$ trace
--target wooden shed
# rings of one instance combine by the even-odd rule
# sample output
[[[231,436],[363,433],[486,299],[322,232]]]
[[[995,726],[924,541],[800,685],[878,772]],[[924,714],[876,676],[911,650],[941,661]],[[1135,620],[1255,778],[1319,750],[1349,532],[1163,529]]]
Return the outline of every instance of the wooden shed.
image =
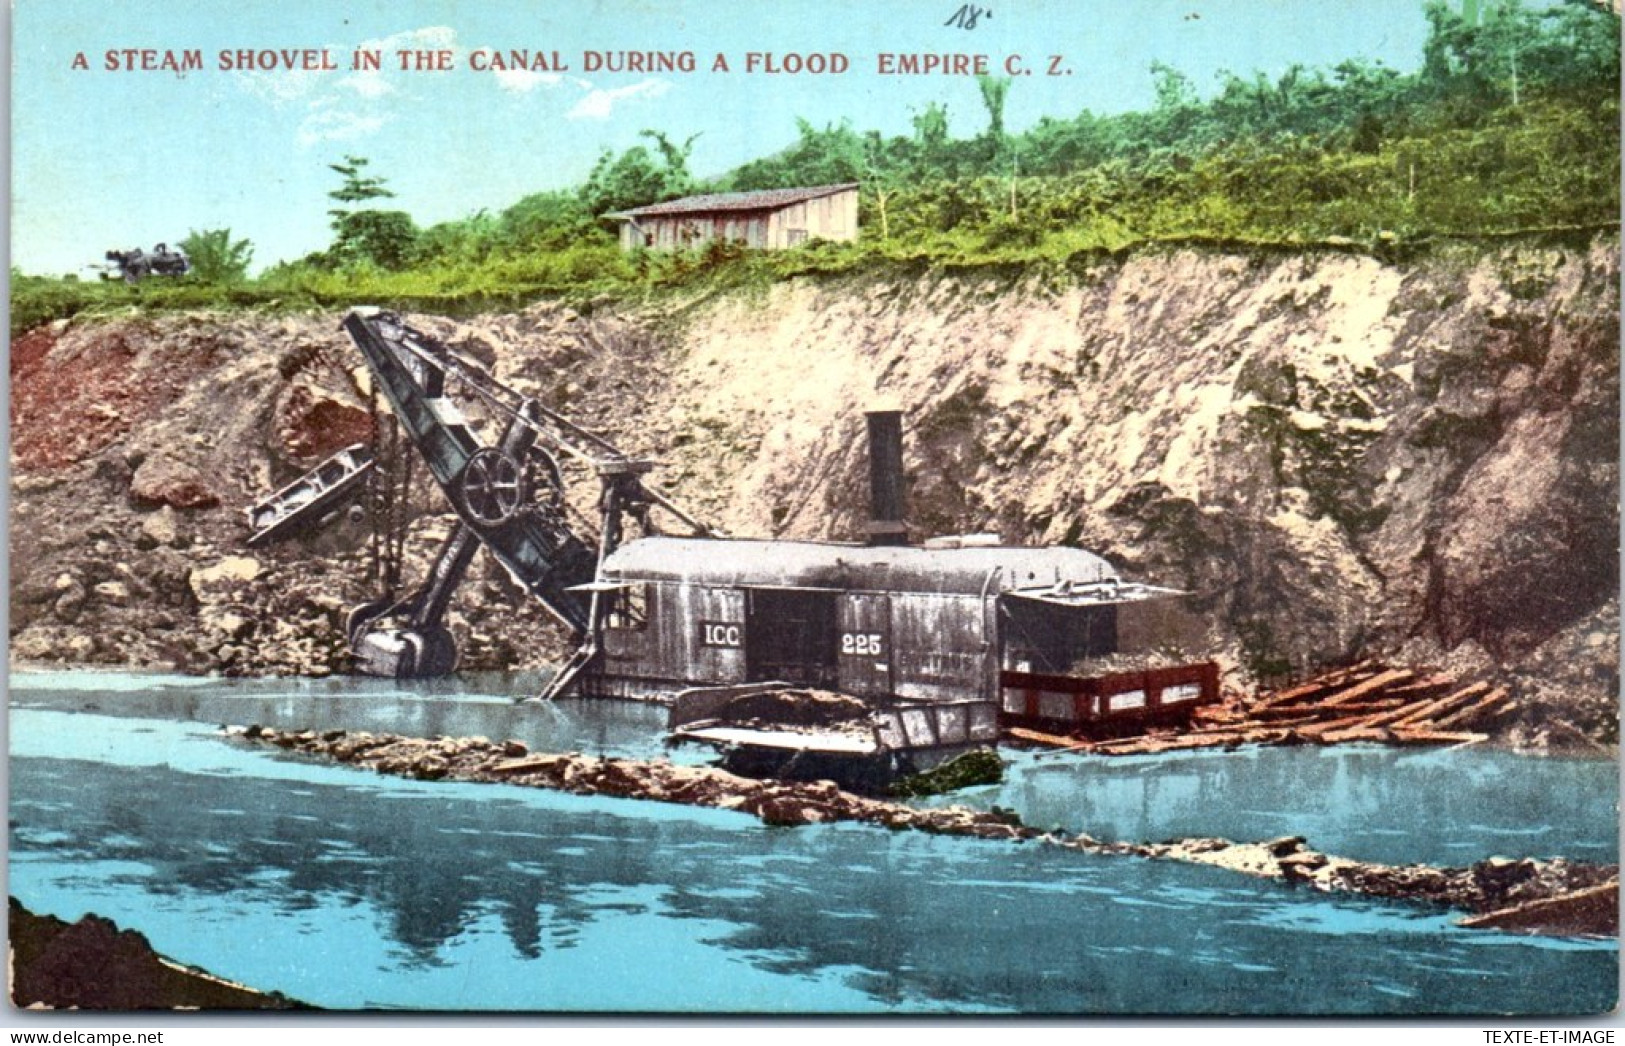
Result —
[[[699,195],[606,215],[620,222],[620,243],[625,250],[641,247],[661,249],[694,247],[715,240],[739,241],[752,248],[779,249],[795,246],[815,238],[837,241],[854,241],[858,231],[858,183],[846,183],[824,186]]]

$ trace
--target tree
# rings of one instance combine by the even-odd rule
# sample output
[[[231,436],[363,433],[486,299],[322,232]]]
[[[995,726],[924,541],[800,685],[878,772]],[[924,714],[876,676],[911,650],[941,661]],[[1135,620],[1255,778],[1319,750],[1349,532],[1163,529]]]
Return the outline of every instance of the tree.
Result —
[[[665,182],[664,191],[673,195],[684,195],[691,191],[693,183],[687,165],[688,160],[699,133],[689,136],[680,147],[673,143],[662,131],[644,129],[639,136],[648,138],[654,142],[665,164]]]
[[[795,144],[775,155],[745,164],[727,181],[730,188],[744,191],[830,184],[857,181],[863,176],[866,166],[866,141],[845,121],[819,129],[804,118],[797,118],[798,139]]]
[[[1476,4],[1469,6],[1465,17],[1456,15],[1442,0],[1430,0],[1424,11],[1431,28],[1424,49],[1424,76],[1429,82],[1449,88],[1461,84],[1472,94],[1488,101],[1508,100],[1514,105],[1520,104],[1522,91],[1520,57],[1530,42],[1541,37],[1537,20],[1518,0],[1500,0],[1479,12]]]
[[[988,137],[997,145],[1004,138],[1004,112],[1007,96],[1013,80],[1007,77],[997,77],[984,74],[977,76],[976,80],[982,101],[989,117]]]
[[[549,191],[526,196],[502,213],[499,221],[506,246],[525,247],[563,247],[593,236],[597,230],[589,211],[575,193],[566,191]]]
[[[192,275],[203,282],[219,284],[239,283],[245,278],[253,253],[251,242],[247,238],[233,242],[229,228],[200,231],[193,230],[178,244],[189,259]]]
[[[367,158],[346,155],[342,164],[329,164],[330,168],[344,177],[343,185],[338,189],[327,193],[330,198],[341,203],[356,204],[379,198],[393,198],[395,194],[385,187],[385,179],[362,174],[370,162]],[[330,210],[329,214],[336,217],[349,212],[341,210]]]
[[[410,215],[402,211],[363,210],[341,214],[335,223],[336,237],[332,252],[341,264],[359,261],[368,261],[382,268],[393,270],[404,269],[414,261],[419,233]]]
[[[580,192],[581,201],[594,216],[652,203],[661,198],[666,178],[647,148],[639,145],[630,148],[618,155],[607,149],[601,153]]]
[[[691,136],[679,147],[662,132],[644,129],[639,135],[653,140],[662,160],[658,163],[649,149],[641,145],[634,146],[617,156],[607,148],[600,156],[588,178],[579,191],[580,200],[594,216],[684,196],[692,191],[693,181],[687,168],[687,160],[698,135]]]
[[[1557,83],[1588,83],[1606,85],[1610,88],[1618,84],[1621,74],[1621,17],[1617,7],[1588,0],[1568,0],[1543,11],[1540,18],[1550,27],[1542,35],[1539,52],[1531,55],[1531,66],[1539,62],[1539,73],[1545,81]]]
[[[888,211],[888,204],[901,186],[902,182],[895,167],[889,163],[884,142],[879,132],[870,131],[863,140],[863,174],[867,187],[878,206],[882,240],[889,239],[890,234]]]
[[[341,187],[328,193],[330,199],[351,207],[328,210],[336,237],[328,254],[341,265],[367,260],[386,269],[402,269],[411,262],[418,235],[415,225],[405,212],[355,207],[373,200],[394,197],[382,178],[365,173],[369,159],[347,155],[342,163],[328,166],[343,177]]]
[[[1188,77],[1178,69],[1160,61],[1152,61],[1150,68],[1153,76],[1157,110],[1165,112],[1192,107],[1197,103],[1196,93]]]
[[[940,177],[948,173],[946,167],[952,153],[949,135],[949,120],[947,108],[938,102],[930,102],[910,119],[914,132],[912,143],[915,151],[915,175],[925,177]]]
[[[1521,0],[1487,0],[1457,16],[1443,0],[1430,0],[1424,11],[1431,27],[1424,51],[1424,81],[1436,89],[1460,87],[1489,101],[1520,105],[1530,89],[1548,85],[1597,84],[1617,90],[1620,49],[1620,15],[1611,5],[1591,0],[1565,0],[1531,9]]]

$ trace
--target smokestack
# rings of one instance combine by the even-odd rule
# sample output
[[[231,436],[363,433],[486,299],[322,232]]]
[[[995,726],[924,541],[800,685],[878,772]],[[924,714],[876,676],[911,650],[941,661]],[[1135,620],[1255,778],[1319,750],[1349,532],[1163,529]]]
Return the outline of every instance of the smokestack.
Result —
[[[872,546],[899,546],[908,544],[907,526],[904,520],[904,480],[902,456],[902,411],[894,409],[881,409],[866,412],[869,442],[870,476],[870,520],[866,528],[868,544]]]

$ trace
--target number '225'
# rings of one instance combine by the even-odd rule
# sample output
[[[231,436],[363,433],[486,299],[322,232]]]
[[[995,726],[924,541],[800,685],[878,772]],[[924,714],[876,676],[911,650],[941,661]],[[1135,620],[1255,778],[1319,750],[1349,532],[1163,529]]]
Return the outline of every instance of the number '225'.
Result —
[[[841,651],[842,655],[868,656],[881,656],[883,652],[882,635],[870,633],[842,633]]]

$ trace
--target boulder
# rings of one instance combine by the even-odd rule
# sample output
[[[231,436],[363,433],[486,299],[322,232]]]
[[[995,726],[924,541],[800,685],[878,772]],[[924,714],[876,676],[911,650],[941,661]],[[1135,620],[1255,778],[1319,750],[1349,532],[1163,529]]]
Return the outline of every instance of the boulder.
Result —
[[[77,619],[86,602],[87,594],[85,587],[69,575],[63,575],[58,581],[57,587],[58,595],[53,605],[53,611],[58,618],[66,622],[72,622]],[[64,578],[69,582],[66,586],[62,584]]]
[[[189,573],[188,584],[194,596],[202,603],[219,601],[259,578],[263,572],[260,562],[252,557],[228,556],[208,566],[196,568]]]
[[[40,574],[32,574],[20,582],[14,584],[12,595],[14,608],[17,604],[30,605],[41,605],[55,601],[66,589],[55,584],[58,579],[50,579]],[[60,575],[67,578],[72,581],[71,575]]]
[[[149,549],[160,546],[173,546],[178,542],[180,535],[176,512],[172,506],[165,504],[155,512],[143,518],[140,526],[137,542]]]
[[[216,507],[220,504],[220,498],[209,486],[196,468],[165,455],[152,455],[144,460],[131,479],[129,491],[132,502],[139,508],[156,509],[166,506],[181,509],[200,509]]]
[[[200,621],[210,630],[221,633],[234,639],[242,638],[249,629],[250,621],[238,613],[227,612],[218,614],[204,614]]]
[[[302,382],[291,387],[278,405],[273,423],[277,442],[276,450],[287,460],[299,466],[310,466],[351,444],[370,441],[372,424],[369,414],[363,407],[339,399],[329,392],[313,384]]]

